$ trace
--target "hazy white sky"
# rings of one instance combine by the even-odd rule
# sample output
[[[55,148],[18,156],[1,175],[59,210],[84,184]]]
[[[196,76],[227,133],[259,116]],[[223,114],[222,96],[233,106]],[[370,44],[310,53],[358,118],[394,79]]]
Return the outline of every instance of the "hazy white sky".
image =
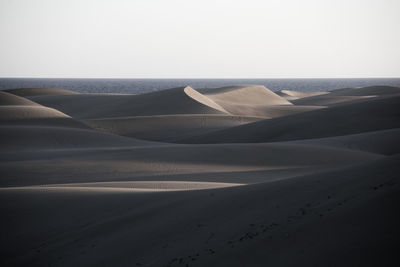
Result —
[[[196,0],[44,0],[0,0],[0,77],[105,77],[128,78],[219,78],[328,77],[400,77],[400,0]]]

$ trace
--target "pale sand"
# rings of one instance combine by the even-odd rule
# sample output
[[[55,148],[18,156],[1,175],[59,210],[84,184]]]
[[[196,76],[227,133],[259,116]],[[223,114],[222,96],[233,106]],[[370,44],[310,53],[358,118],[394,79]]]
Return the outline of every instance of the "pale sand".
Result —
[[[118,192],[122,193],[143,192],[179,191],[188,190],[198,190],[220,188],[244,185],[243,184],[227,183],[205,182],[177,181],[130,181],[128,182],[104,182],[82,183],[56,184],[51,184],[35,186],[10,187],[6,188],[0,188],[0,191],[21,191],[37,190],[42,192],[45,191],[66,192],[70,191],[75,192],[109,192],[113,193]]]
[[[276,94],[262,86],[233,86],[213,89],[177,88],[141,95],[81,94],[59,89],[23,89],[0,92],[0,188],[1,266],[327,266],[398,266],[397,247],[399,237],[400,169],[400,89],[395,87],[346,88],[327,92],[304,93],[284,90]]]
[[[198,91],[213,101],[221,106],[229,113],[234,115],[249,116],[255,116],[269,118],[281,116],[319,108],[320,107],[295,107],[288,101],[264,87],[265,86],[235,86],[210,89],[201,89]]]
[[[216,102],[222,101],[224,103],[232,103],[256,105],[291,105],[290,102],[282,98],[273,92],[262,86],[252,85],[247,86],[234,86],[226,87],[211,89],[203,89],[197,90]]]

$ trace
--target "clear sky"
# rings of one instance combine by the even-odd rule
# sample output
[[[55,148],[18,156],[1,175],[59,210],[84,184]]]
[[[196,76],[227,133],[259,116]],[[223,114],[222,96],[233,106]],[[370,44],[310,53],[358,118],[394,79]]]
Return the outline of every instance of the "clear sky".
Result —
[[[400,77],[400,0],[213,0],[0,0],[0,77],[35,77],[152,78],[263,78],[286,77]]]

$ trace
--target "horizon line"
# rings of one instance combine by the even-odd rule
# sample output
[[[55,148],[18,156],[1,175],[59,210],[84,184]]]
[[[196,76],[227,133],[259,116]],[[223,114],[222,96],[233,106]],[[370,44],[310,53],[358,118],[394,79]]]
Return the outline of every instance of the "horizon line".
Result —
[[[130,79],[153,80],[183,80],[187,79],[194,80],[206,80],[204,79],[213,80],[222,80],[226,79],[229,80],[233,80],[238,79],[236,80],[250,79],[254,80],[261,79],[400,79],[400,76],[396,77],[355,77],[171,77],[167,78],[163,77],[35,77],[23,76],[25,77],[18,76],[13,77],[0,77],[0,79]]]

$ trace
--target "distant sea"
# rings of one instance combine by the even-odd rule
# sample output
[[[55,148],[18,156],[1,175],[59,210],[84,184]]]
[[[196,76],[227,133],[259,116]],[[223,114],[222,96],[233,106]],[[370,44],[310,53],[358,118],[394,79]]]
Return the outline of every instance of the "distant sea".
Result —
[[[324,91],[349,87],[358,87],[378,85],[400,86],[400,78],[366,78],[334,79],[329,78],[321,79],[226,79],[86,79],[22,78],[0,78],[0,89],[23,88],[35,88],[40,87],[68,89],[82,93],[132,93],[136,94],[157,91],[170,88],[186,86],[188,85],[194,88],[209,88],[233,85],[247,85],[254,84],[263,85],[273,91],[281,90],[283,89],[301,91]]]

